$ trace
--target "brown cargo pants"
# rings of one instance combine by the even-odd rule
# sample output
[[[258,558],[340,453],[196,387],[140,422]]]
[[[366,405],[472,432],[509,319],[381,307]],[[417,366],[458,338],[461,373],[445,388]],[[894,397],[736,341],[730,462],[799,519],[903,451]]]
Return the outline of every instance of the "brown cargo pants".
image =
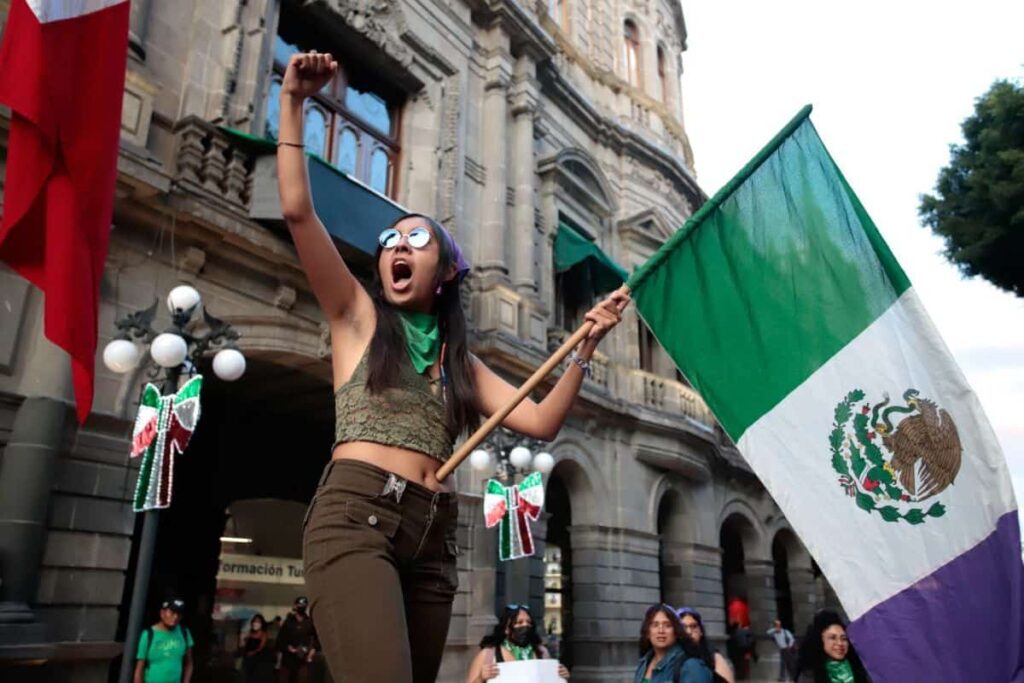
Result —
[[[455,493],[437,493],[364,462],[342,459],[329,462],[305,517],[303,543],[305,579],[310,599],[312,619],[335,683],[425,683],[435,681],[440,664],[458,582],[456,563],[458,549],[455,538],[458,510]]]

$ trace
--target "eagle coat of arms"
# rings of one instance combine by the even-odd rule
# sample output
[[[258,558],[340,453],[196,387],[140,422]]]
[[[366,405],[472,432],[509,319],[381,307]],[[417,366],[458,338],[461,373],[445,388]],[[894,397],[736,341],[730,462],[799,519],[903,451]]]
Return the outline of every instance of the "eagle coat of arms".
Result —
[[[903,405],[893,404],[887,394],[877,403],[866,402],[864,390],[854,389],[835,407],[835,420],[829,439],[833,468],[839,476],[838,482],[859,507],[869,512],[878,512],[886,522],[906,521],[911,524],[921,524],[929,517],[942,517],[946,507],[936,501],[926,508],[921,504],[939,494],[953,484],[961,466],[962,448],[957,428],[949,413],[915,389],[908,389],[902,394]]]

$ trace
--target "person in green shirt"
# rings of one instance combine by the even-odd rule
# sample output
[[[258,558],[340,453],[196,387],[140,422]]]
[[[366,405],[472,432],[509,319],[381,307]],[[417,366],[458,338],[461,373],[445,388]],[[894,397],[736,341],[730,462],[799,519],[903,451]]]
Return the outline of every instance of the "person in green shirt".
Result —
[[[852,644],[848,640],[845,623],[835,611],[823,610],[817,613],[800,646],[797,670],[797,680],[803,683],[871,683],[871,679]]]
[[[180,625],[181,618],[184,608],[184,601],[177,599],[164,601],[161,607],[159,621],[143,631],[139,639],[134,676],[134,683],[189,683],[193,672],[192,648],[194,644],[191,634],[188,629]]]

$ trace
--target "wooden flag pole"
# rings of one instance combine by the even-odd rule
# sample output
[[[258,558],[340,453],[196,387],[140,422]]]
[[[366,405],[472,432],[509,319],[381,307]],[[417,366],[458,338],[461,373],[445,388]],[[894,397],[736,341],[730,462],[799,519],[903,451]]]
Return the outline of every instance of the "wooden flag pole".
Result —
[[[436,474],[437,480],[443,482],[452,472],[501,423],[589,334],[594,323],[587,320],[580,328],[559,347],[550,358],[533,373],[510,400],[479,427],[440,468]],[[618,291],[627,295],[631,292],[625,283]]]

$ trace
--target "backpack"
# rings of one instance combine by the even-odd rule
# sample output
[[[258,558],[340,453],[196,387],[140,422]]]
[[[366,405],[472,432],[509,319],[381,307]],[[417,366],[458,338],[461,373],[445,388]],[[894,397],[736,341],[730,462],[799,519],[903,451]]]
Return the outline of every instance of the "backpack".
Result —
[[[147,637],[147,643],[144,661],[144,669],[148,669],[150,664],[150,652],[153,644],[154,636],[154,631],[153,626],[148,626],[144,631]],[[188,650],[188,642],[190,635],[188,628],[181,624],[178,629],[185,646],[186,654]]]

